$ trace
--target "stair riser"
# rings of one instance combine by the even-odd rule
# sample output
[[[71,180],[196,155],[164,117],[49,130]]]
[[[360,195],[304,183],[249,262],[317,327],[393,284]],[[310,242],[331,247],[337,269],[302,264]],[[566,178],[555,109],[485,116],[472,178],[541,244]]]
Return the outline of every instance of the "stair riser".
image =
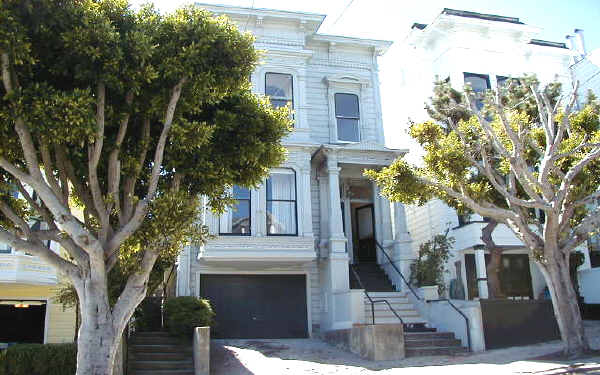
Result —
[[[191,349],[187,346],[173,345],[130,345],[128,350],[138,353],[183,353],[187,352],[191,353]]]
[[[406,357],[426,356],[445,355],[453,355],[465,353],[467,352],[466,348],[458,347],[451,348],[405,348]]]
[[[456,339],[454,340],[425,340],[421,341],[411,340],[405,340],[405,347],[408,348],[434,347],[461,347],[461,341]]]
[[[132,369],[147,370],[168,370],[189,369],[193,369],[193,360],[183,361],[143,361],[143,362],[132,360],[134,361],[129,361],[129,365]]]
[[[169,333],[167,332],[159,331],[155,331],[153,332],[135,332],[135,337],[171,337]]]
[[[375,323],[378,324],[400,324],[400,323],[399,319],[395,317],[393,318],[381,318],[375,317]],[[420,317],[402,317],[402,322],[406,324],[409,323],[427,323]],[[372,320],[371,316],[366,316],[366,322],[370,324]]]
[[[135,375],[194,375],[194,370],[175,370],[177,371],[169,370],[162,371],[142,370],[136,370],[130,369],[128,373],[128,374]]]
[[[187,343],[181,340],[176,338],[162,337],[135,337],[129,341],[132,344],[167,344],[178,345],[176,344],[183,345],[191,345],[191,342]]]
[[[150,353],[146,352],[139,353],[141,352],[131,352],[129,359],[131,361],[137,361],[135,360],[144,361],[150,361],[154,360],[159,361],[166,361],[173,360],[180,361],[184,360],[189,359],[192,353],[177,352],[165,353],[158,352]]]
[[[454,334],[451,332],[434,332],[430,333],[409,333],[405,334],[405,342],[412,340],[419,341],[431,339],[432,340],[447,340],[454,339]]]

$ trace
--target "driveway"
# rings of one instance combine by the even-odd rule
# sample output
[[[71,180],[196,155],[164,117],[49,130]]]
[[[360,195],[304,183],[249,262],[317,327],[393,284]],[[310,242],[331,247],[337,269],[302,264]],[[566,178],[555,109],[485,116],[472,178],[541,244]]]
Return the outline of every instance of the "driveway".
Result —
[[[561,343],[557,341],[534,345],[493,350],[482,353],[474,353],[457,357],[447,356],[413,357],[400,361],[381,361],[377,362],[365,360],[351,353],[340,350],[318,339],[278,339],[276,340],[213,340],[211,346],[211,374],[216,375],[308,374],[430,374],[434,372],[446,374],[536,374],[552,374],[560,372],[565,366],[585,364],[585,368],[600,367],[600,354],[577,361],[556,361],[547,359],[548,354],[555,353],[561,350]],[[592,347],[596,350],[600,349],[600,321],[585,321],[586,333]],[[443,370],[434,366],[444,366]]]

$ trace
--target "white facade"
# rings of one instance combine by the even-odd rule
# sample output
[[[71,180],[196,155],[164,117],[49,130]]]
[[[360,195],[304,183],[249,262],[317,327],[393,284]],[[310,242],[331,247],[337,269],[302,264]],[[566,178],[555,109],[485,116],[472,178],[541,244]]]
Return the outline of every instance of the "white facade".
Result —
[[[523,23],[518,18],[487,15],[446,9],[429,25],[415,24],[402,48],[407,53],[402,66],[403,84],[400,91],[405,94],[401,101],[407,104],[400,109],[400,120],[411,119],[417,122],[429,119],[423,105],[432,95],[434,81],[448,79],[451,85],[458,90],[464,90],[466,76],[475,75],[488,79],[488,88],[495,89],[500,78],[535,74],[543,84],[555,81],[561,82],[565,91],[572,87],[571,73],[569,69],[571,53],[565,44],[537,40],[536,36],[541,30]],[[483,297],[487,296],[485,261],[481,231],[485,224],[479,215],[473,215],[467,220],[460,222],[456,211],[436,199],[422,206],[407,207],[406,212],[409,231],[413,240],[413,252],[417,252],[421,244],[448,230],[448,235],[456,240],[448,265],[447,284],[453,279],[460,279],[465,290],[466,298]],[[529,253],[508,227],[500,224],[493,233],[493,238],[497,245],[505,248],[505,254],[513,257],[515,263],[524,262],[523,255]],[[542,298],[545,286],[542,274],[530,258],[528,264],[532,287],[526,293],[514,291],[512,298]],[[460,262],[460,275],[456,275],[456,262]],[[466,269],[474,257],[474,269]],[[419,152],[418,145],[411,152]]]
[[[204,219],[214,238],[201,248],[187,248],[180,257],[177,278],[177,295],[203,296],[202,279],[215,275],[281,275],[305,275],[305,281],[308,334],[318,330],[348,328],[362,318],[353,306],[363,309],[362,294],[352,293],[349,287],[349,262],[355,262],[358,240],[353,230],[357,227],[355,208],[373,204],[373,232],[379,243],[388,248],[396,259],[400,259],[403,253],[410,253],[410,239],[407,234],[403,206],[396,204],[393,217],[390,203],[378,194],[375,186],[362,175],[364,169],[384,167],[406,151],[385,148],[381,111],[377,59],[390,46],[391,42],[317,34],[317,30],[324,19],[323,15],[282,11],[206,5],[207,9],[216,14],[226,14],[244,30],[252,32],[256,37],[255,48],[265,51],[263,60],[252,76],[254,92],[267,95],[272,89],[266,81],[275,74],[276,78],[291,84],[291,94],[284,88],[272,99],[293,101],[294,131],[283,141],[289,153],[287,159],[274,173],[293,175],[294,189],[290,190],[288,185],[279,185],[280,193],[268,193],[267,183],[245,194],[243,212],[249,211],[249,218],[240,219],[237,234],[223,233],[223,228],[230,232],[233,219],[220,217],[207,210]],[[266,197],[286,193],[288,201],[277,209]],[[292,212],[275,224],[268,223],[268,218],[280,216],[286,206]],[[349,108],[358,102],[358,109],[342,113],[342,99]]]

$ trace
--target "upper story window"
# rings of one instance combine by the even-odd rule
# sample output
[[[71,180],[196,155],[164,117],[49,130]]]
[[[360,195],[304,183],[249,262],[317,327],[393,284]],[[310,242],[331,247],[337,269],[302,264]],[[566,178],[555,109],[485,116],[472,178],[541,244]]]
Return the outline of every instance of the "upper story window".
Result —
[[[11,254],[12,250],[11,247],[4,243],[1,243],[0,241],[0,254]]]
[[[220,217],[219,224],[219,233],[222,235],[251,235],[251,199],[250,190],[246,188],[238,186],[233,186],[232,193],[233,198],[238,202],[231,207]]]
[[[294,108],[293,97],[293,78],[291,74],[275,73],[265,73],[265,95],[269,96],[272,107],[278,108],[288,106],[292,109]]]
[[[465,84],[469,84],[475,93],[476,106],[478,110],[482,109],[484,105],[484,92],[490,88],[490,80],[488,75],[482,74],[468,73],[464,73],[464,78]]]
[[[297,235],[298,230],[297,223],[296,184],[295,172],[290,169],[273,170],[266,183],[266,222],[268,235]]]
[[[357,95],[345,93],[335,93],[335,114],[337,125],[337,137],[339,141],[355,142],[359,142],[359,122],[360,118],[359,105],[359,99]]]

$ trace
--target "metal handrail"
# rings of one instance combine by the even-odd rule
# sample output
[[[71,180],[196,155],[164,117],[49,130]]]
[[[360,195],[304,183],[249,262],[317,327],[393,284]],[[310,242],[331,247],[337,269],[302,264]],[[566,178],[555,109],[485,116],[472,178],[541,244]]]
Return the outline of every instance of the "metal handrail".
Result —
[[[429,300],[425,301],[429,303],[432,302],[448,302],[451,307],[456,311],[464,318],[466,326],[467,339],[468,343],[468,347],[469,353],[471,350],[471,342],[470,329],[470,325],[468,317],[455,305],[448,299],[444,298],[444,299]]]
[[[412,293],[415,297],[418,300],[422,300],[422,299],[414,290],[406,279],[402,273],[396,266],[391,258],[387,253],[383,247],[379,242],[375,240],[376,245],[381,251],[385,256],[388,259],[389,263],[398,274]]]
[[[392,312],[400,321],[404,326],[404,323],[402,319],[397,312],[396,312],[388,301],[384,299],[380,300],[373,300],[368,293],[358,274],[351,264],[350,268],[364,293],[369,301],[371,305],[372,320],[372,324],[375,325],[375,315],[374,304],[379,303],[386,303]]]
[[[381,251],[385,256],[388,259],[389,263],[398,274],[410,290],[417,300],[422,300],[414,290],[408,282],[400,270],[396,266],[391,258],[387,253],[381,244],[375,241],[376,245]],[[467,337],[468,343],[468,348],[471,352],[471,347],[470,326],[468,317],[459,309],[448,299],[438,299],[436,300],[428,300],[425,302],[440,302],[445,301],[449,303],[451,307],[455,310],[464,318],[466,326]]]

